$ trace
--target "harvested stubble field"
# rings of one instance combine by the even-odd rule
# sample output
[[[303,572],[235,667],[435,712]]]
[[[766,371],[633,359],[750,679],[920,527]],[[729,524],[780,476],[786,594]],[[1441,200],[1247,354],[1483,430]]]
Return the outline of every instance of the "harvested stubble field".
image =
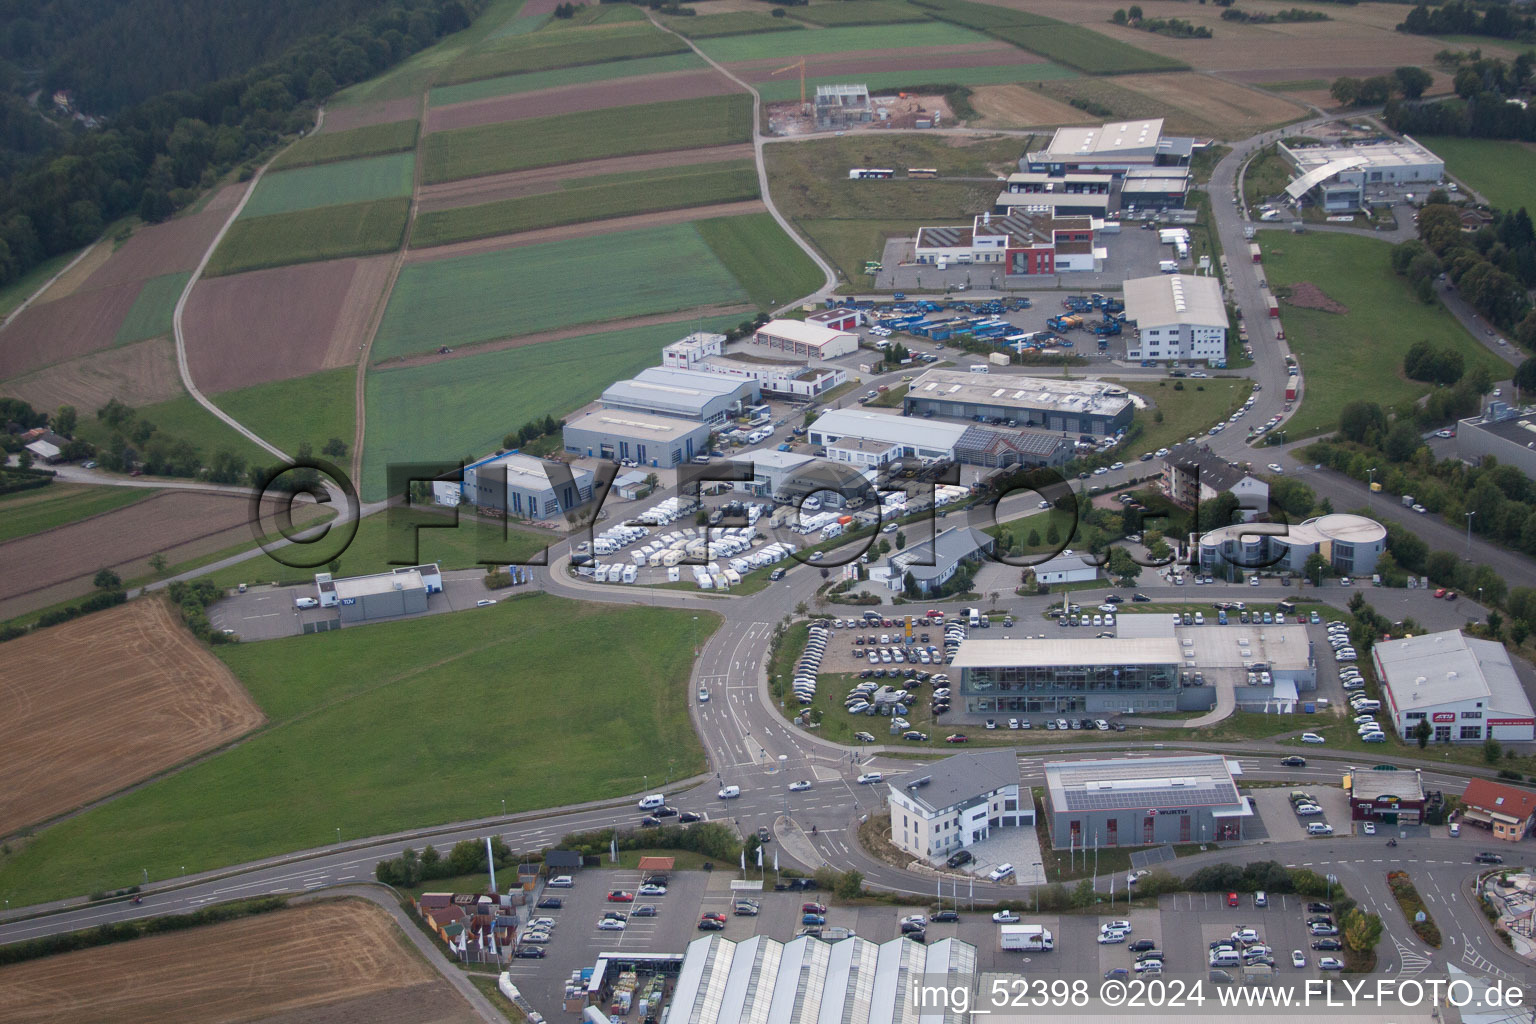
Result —
[[[419,124],[414,118],[362,126],[342,131],[322,132],[300,140],[274,160],[269,168],[269,173],[300,167],[407,151],[415,147]]]
[[[656,103],[433,133],[424,142],[424,182],[434,183],[510,171],[618,156],[713,146],[749,140],[751,132],[752,100],[748,95],[738,93],[696,99]]]
[[[970,123],[980,127],[1039,127],[1080,124],[1083,118],[1083,112],[1044,93],[1042,89],[1018,84],[982,85],[974,89],[970,99],[971,106],[978,112],[979,120]]]
[[[5,1019],[16,1024],[59,1024],[82,1021],[110,1021],[116,1024],[189,1024],[262,1021],[290,1024],[477,1024],[479,1019],[462,997],[412,951],[392,918],[383,910],[359,899],[307,905],[134,940],[102,949],[83,950],[0,968],[0,985],[7,993]]]
[[[930,52],[900,51],[887,55],[866,55],[840,62],[841,72],[807,77],[806,87],[809,92],[816,86],[844,82],[852,75],[877,93],[889,95],[898,91],[929,91],[933,86],[962,85],[970,86],[1040,81],[1058,78],[1076,78],[1078,72],[997,43],[995,48],[959,52],[942,50]],[[798,82],[771,77],[771,67],[741,71],[743,78],[754,84],[766,102],[784,102],[798,99]],[[1020,56],[1027,59],[1013,64]]]
[[[512,75],[432,89],[429,95],[429,106],[437,107],[506,95],[577,85],[586,85],[608,80],[703,69],[708,66],[692,51],[656,57],[616,61],[603,64]]]
[[[169,338],[157,338],[115,348],[70,360],[6,381],[0,387],[0,393],[22,399],[39,409],[50,409],[71,404],[78,409],[98,409],[113,397],[133,407],[169,400],[182,393],[173,344]]]
[[[661,19],[667,26],[692,39],[803,29],[801,24],[786,17],[777,18],[754,12],[742,11],[686,17],[669,17]]]
[[[400,247],[409,213],[409,197],[326,207],[251,219],[240,218],[232,225],[204,271],[209,277],[294,264],[389,252]]]
[[[588,111],[706,97],[740,91],[739,87],[717,71],[706,69],[685,71],[520,93],[434,108],[428,115],[428,132],[436,132],[541,117],[551,117]]]
[[[369,318],[380,298],[389,275],[389,257],[340,260],[258,271],[200,281],[194,289],[184,314],[188,362],[195,381],[210,394],[263,382],[301,376],[319,370],[355,364],[365,341]]]
[[[621,24],[577,32],[555,30],[493,41],[484,48],[454,62],[440,79],[441,84],[448,85],[513,74],[595,64],[618,60],[656,56],[685,51],[688,46],[675,36],[646,24]]]
[[[241,214],[241,219],[253,219],[319,208],[355,204],[408,195],[411,189],[415,157],[410,153],[394,153],[385,155],[321,164],[268,174],[262,178]]]
[[[340,106],[328,105],[320,134],[324,135],[343,132],[366,126],[400,121],[414,117],[419,107],[418,100],[413,96]]]
[[[7,835],[100,798],[250,731],[266,719],[231,672],[186,630],[165,600],[149,597],[28,635],[6,645],[8,682],[0,693],[0,775],[7,783],[0,791],[0,835]],[[7,999],[7,1020],[14,1010]]]

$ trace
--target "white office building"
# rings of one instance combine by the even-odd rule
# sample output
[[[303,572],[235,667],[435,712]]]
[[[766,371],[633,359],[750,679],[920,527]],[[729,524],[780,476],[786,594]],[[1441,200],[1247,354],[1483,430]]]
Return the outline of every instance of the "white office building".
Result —
[[[1010,749],[956,755],[888,782],[888,798],[892,820],[892,841],[901,849],[923,859],[939,859],[989,837],[993,828],[1034,824],[1034,807],[1026,792],[1021,806],[1020,773],[1016,756]]]
[[[1408,136],[1399,139],[1357,144],[1309,145],[1279,144],[1279,151],[1295,168],[1298,176],[1284,189],[1289,198],[1299,203],[1305,198],[1328,211],[1350,211],[1364,208],[1375,193],[1391,186],[1418,183],[1437,183],[1444,178],[1444,160]]]
[[[1410,740],[1420,722],[1428,721],[1433,731],[1431,742],[1481,743],[1487,739],[1526,742],[1536,739],[1536,714],[1504,647],[1498,642],[1469,638],[1457,629],[1374,644],[1370,655],[1384,695],[1384,707],[1399,735]]]
[[[1226,345],[1229,323],[1220,285],[1215,277],[1175,274],[1125,280],[1124,288],[1127,320],[1135,322],[1137,329],[1127,341],[1127,358],[1135,360],[1177,361],[1204,361],[1215,368],[1226,366]]]

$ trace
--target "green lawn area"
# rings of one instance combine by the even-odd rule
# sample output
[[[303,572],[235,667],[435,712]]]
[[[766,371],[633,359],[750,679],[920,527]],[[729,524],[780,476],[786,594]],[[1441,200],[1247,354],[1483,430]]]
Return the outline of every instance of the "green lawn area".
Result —
[[[723,37],[702,42],[699,47],[713,59],[726,64],[754,60],[840,53],[852,55],[858,51],[904,48],[914,49],[980,43],[987,41],[985,36],[955,25],[923,23],[825,29],[816,31]]]
[[[803,29],[803,25],[786,17],[776,17],[754,12],[728,12],[726,13],[689,17],[665,17],[661,20],[670,28],[692,39]]]
[[[1275,147],[1266,147],[1248,163],[1243,173],[1243,196],[1249,208],[1255,207],[1275,196],[1283,193],[1285,186],[1289,184],[1293,175],[1288,163],[1278,153]]]
[[[19,278],[0,288],[0,319],[8,315],[46,282],[77,257],[81,253],[77,250],[60,254],[45,260]]]
[[[695,53],[686,52],[662,56],[609,62],[604,64],[511,75],[431,89],[428,104],[433,107],[531,91],[637,76],[700,69],[708,66]]]
[[[736,217],[718,218],[694,222],[692,228],[746,292],[751,301],[762,309],[768,309],[816,291],[825,281],[815,264],[766,212]]]
[[[572,33],[558,32],[551,25],[538,32],[495,40],[453,62],[437,80],[442,84],[452,84],[525,72],[541,71],[680,52],[688,48],[680,39],[648,24],[621,23]]]
[[[588,222],[637,214],[758,198],[758,177],[751,161],[733,161],[669,169],[674,173],[647,175],[644,181],[620,182],[572,188],[573,182],[565,182],[563,191],[532,195],[475,206],[454,208],[420,214],[412,231],[411,245],[417,248],[565,224]]]
[[[505,798],[510,813],[635,792],[648,775],[655,786],[701,771],[706,761],[688,720],[687,681],[692,659],[691,611],[593,605],[532,594],[490,607],[217,650],[270,718],[270,724],[242,744],[47,830],[0,865],[0,888],[19,904],[135,883],[147,868],[151,879],[167,878],[335,841],[337,828],[345,839],[487,815]],[[462,729],[470,721],[499,740],[465,746]],[[706,632],[718,627],[718,617],[700,614]],[[571,644],[572,636],[601,637],[601,643]]]
[[[697,148],[750,140],[752,99],[743,93],[646,104],[462,128],[428,135],[425,144],[424,178],[433,183],[509,171],[618,156]]]
[[[1536,211],[1536,150],[1530,144],[1504,140],[1440,137],[1426,137],[1419,140],[1445,159],[1447,171],[1485,196],[1493,206],[1512,211],[1524,206],[1529,211]]]
[[[190,276],[189,272],[178,272],[150,278],[144,282],[138,295],[117,331],[115,343],[119,345],[169,334],[172,330],[172,317],[176,303]]]
[[[419,124],[414,118],[408,120],[370,125],[337,132],[311,135],[297,142],[272,162],[269,173],[301,167],[406,151],[415,148]]]
[[[883,93],[927,86],[1001,84],[1078,77],[1078,72],[1056,63],[1043,61],[1030,63],[976,67],[934,68],[905,71],[884,71],[868,72],[858,75],[859,82]],[[792,76],[783,77],[755,85],[764,99],[770,103],[798,98],[799,82]],[[805,83],[809,94],[816,86],[847,82],[848,75],[808,77]]]
[[[1134,412],[1135,422],[1144,428],[1130,452],[1116,456],[1127,462],[1124,455],[1138,456],[1143,452],[1172,446],[1202,433],[1217,422],[1230,416],[1252,392],[1252,381],[1246,378],[1215,377],[1204,380],[1160,380],[1155,382],[1120,380],[1105,380],[1127,388],[1145,399],[1152,408]],[[1155,422],[1155,411],[1163,412],[1163,422]],[[1184,390],[1175,390],[1176,383],[1184,383]]]
[[[881,259],[885,241],[891,237],[910,237],[928,221],[852,220],[835,219],[795,220],[796,225],[834,266],[840,273],[840,277],[856,291],[873,287],[874,277],[863,273],[864,261]]]
[[[74,522],[128,505],[160,493],[156,490],[126,487],[55,483],[40,489],[0,496],[0,543]]]
[[[372,349],[373,361],[448,346],[466,345],[579,324],[681,310],[716,303],[746,302],[747,294],[714,258],[693,225],[686,223],[523,247],[407,265],[398,278]],[[589,287],[594,280],[606,283],[599,290]]]
[[[1509,374],[1509,366],[1471,337],[1442,306],[1424,306],[1413,297],[1404,279],[1392,274],[1389,263],[1390,243],[1363,236],[1315,233],[1300,235],[1265,232],[1265,267],[1271,286],[1277,289],[1303,281],[1312,282],[1350,311],[1344,315],[1294,307],[1281,299],[1281,313],[1289,345],[1300,361],[1305,393],[1303,403],[1289,423],[1287,433],[1292,440],[1336,429],[1343,405],[1364,396],[1387,407],[1426,394],[1430,386],[1404,378],[1401,363],[1408,348],[1421,339],[1462,353],[1468,374],[1485,365],[1497,380]],[[1372,383],[1367,395],[1358,386],[1362,380]]]
[[[393,251],[401,245],[411,200],[400,197],[248,219],[242,217],[233,224],[209,262],[206,273],[211,276],[292,264]]]
[[[735,326],[741,317],[719,317],[703,321],[685,320],[488,352],[399,369],[370,371],[366,384],[368,425],[362,488],[368,500],[384,497],[386,466],[391,462],[443,461],[482,456],[499,446],[505,434],[533,418],[548,414],[559,418],[595,398],[611,382],[657,364],[659,348],[694,330],[723,331]],[[441,418],[430,434],[419,429],[419,409],[441,402],[450,403],[455,415]]]
[[[228,451],[244,458],[248,464],[265,465],[274,460],[272,456],[224,423],[187,394],[175,399],[136,408],[135,423],[148,421],[158,428],[147,445],[134,445],[140,450],[163,443],[175,444],[184,441],[196,448],[206,459],[221,451]],[[88,411],[82,410],[76,436],[99,446],[106,446],[114,432]]]
[[[297,378],[265,383],[212,396],[215,404],[283,451],[293,455],[302,443],[310,443],[316,457],[328,458],[345,467],[348,459],[321,455],[321,449],[332,437],[342,440],[350,448],[355,434],[355,370],[348,366]]]
[[[786,9],[786,13],[795,18],[815,24],[829,27],[886,24],[929,20],[929,14],[921,8],[898,0],[842,0],[842,2],[826,3]]]
[[[415,157],[411,152],[385,155],[323,164],[264,175],[240,216],[242,220],[325,207],[353,204],[408,195],[411,189]]]

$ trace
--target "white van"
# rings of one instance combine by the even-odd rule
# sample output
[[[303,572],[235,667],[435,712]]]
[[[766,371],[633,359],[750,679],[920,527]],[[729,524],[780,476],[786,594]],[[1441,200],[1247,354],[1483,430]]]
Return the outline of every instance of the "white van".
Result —
[[[1209,966],[1214,967],[1234,967],[1241,965],[1241,957],[1237,952],[1230,950],[1223,950],[1212,954],[1209,959]]]
[[[664,794],[658,793],[643,796],[638,802],[638,806],[640,810],[648,810],[657,809],[665,805],[665,799]]]
[[[720,789],[717,794],[719,799],[731,799],[738,798],[741,793],[740,787],[736,785],[727,785]]]
[[[301,609],[310,609],[318,607],[319,602],[314,598],[302,597],[295,600],[295,607]]]

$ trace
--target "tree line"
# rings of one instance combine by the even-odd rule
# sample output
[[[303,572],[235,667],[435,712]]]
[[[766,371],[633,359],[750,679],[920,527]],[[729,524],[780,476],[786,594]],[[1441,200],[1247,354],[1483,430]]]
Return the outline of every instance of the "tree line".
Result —
[[[1536,230],[1526,210],[1495,211],[1492,221],[1470,232],[1463,229],[1461,209],[1450,204],[1446,192],[1434,190],[1418,214],[1418,238],[1395,245],[1390,261],[1396,273],[1409,278],[1421,300],[1433,301],[1433,280],[1442,272],[1463,298],[1495,325],[1513,334],[1517,343],[1528,350],[1536,349],[1536,314],[1526,293],[1536,285]]]
[[[1502,39],[1529,39],[1536,36],[1536,17],[1516,14],[1505,4],[1491,4],[1476,6],[1466,0],[1451,0],[1433,8],[1424,4],[1416,5],[1396,28],[1399,32],[1430,35],[1454,34],[1467,35],[1484,35]]]
[[[1397,132],[1418,135],[1446,135],[1536,141],[1536,106],[1507,102],[1530,85],[1536,62],[1536,50],[1523,53],[1510,62],[1482,56],[1480,49],[1465,52],[1443,51],[1437,55],[1437,62],[1446,67],[1454,67],[1453,87],[1459,101],[1415,102],[1417,96],[1404,93],[1404,99],[1386,102],[1383,117],[1388,126]]]
[[[324,101],[339,88],[372,77],[444,35],[464,29],[488,0],[394,0],[380,10],[381,0],[357,0],[320,6],[285,0],[270,5],[205,1],[191,5],[124,5],[102,0],[56,0],[38,10],[44,19],[22,18],[1,34],[0,71],[14,103],[16,90],[28,88],[16,64],[49,59],[49,80],[69,83],[80,103],[114,111],[103,129],[72,128],[44,148],[5,154],[6,179],[0,186],[0,285],[6,285],[50,257],[92,243],[111,221],[135,212],[152,223],[167,218],[232,169],[253,160],[282,136],[309,127],[305,108]],[[261,54],[260,26],[270,25],[307,33],[273,57]],[[79,49],[51,50],[51,38],[80,33]],[[79,21],[54,31],[46,19],[72,13]],[[122,17],[140,24],[133,32],[116,30]],[[200,22],[190,14],[203,7],[219,9]],[[141,46],[124,43],[142,34],[152,38]],[[14,114],[0,117],[0,137]],[[275,9],[269,16],[253,13],[267,5]],[[183,36],[182,19],[195,39]]]

